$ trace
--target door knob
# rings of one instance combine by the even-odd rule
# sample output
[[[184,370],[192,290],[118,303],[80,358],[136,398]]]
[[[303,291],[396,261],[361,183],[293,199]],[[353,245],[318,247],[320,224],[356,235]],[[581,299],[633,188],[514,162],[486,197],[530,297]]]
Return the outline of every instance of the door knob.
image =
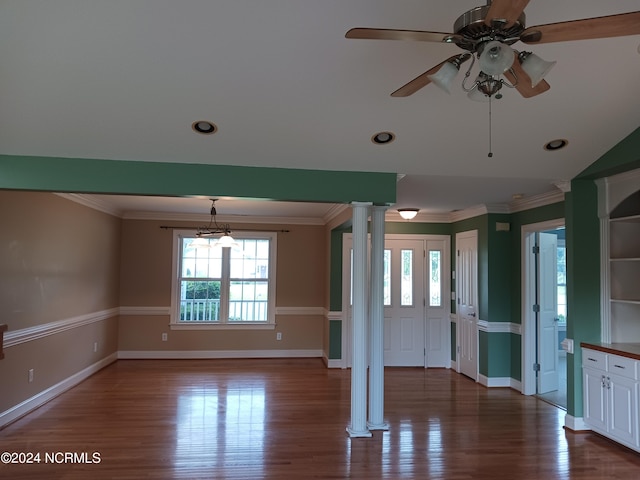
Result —
[[[469,313],[468,315],[472,317],[476,317],[476,313]]]

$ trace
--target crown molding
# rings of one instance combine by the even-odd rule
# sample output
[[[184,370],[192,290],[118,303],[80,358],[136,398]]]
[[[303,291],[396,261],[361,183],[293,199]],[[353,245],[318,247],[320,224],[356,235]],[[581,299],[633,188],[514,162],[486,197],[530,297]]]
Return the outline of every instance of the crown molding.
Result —
[[[564,201],[564,191],[559,189],[559,190],[552,191],[513,201],[509,204],[510,208],[510,213],[513,213],[531,209]]]
[[[266,216],[234,215],[216,215],[216,222],[221,223],[264,224],[303,225],[326,225],[322,218],[314,217],[288,217]],[[123,219],[136,220],[178,221],[191,222],[197,222],[204,225],[208,224],[211,219],[211,215],[205,214],[173,213],[161,212],[132,211],[127,211],[122,216]]]
[[[91,195],[70,193],[60,193],[56,192],[53,194],[66,199],[101,212],[114,216],[122,218],[123,212],[107,202],[98,199]]]

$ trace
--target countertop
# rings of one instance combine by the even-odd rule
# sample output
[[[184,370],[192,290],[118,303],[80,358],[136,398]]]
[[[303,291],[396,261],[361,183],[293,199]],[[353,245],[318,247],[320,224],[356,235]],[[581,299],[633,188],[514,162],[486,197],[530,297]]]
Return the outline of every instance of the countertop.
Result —
[[[599,343],[581,342],[581,347],[587,348],[630,358],[637,360],[640,360],[640,343]]]

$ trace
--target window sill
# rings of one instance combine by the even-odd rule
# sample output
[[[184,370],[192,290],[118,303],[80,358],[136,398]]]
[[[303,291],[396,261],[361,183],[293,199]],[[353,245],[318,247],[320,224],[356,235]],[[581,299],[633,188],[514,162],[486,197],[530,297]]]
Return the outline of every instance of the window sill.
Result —
[[[224,323],[216,324],[208,323],[180,324],[173,323],[169,324],[170,330],[271,330],[275,329],[276,325],[275,323],[248,323],[241,323],[237,324],[233,323]]]

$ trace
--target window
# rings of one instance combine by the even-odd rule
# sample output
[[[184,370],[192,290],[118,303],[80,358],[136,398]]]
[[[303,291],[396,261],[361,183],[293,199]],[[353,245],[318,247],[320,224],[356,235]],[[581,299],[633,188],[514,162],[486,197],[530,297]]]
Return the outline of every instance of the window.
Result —
[[[441,293],[442,288],[441,283],[441,278],[440,274],[441,268],[441,252],[437,250],[429,250],[429,307],[438,307],[442,306]]]
[[[171,320],[172,328],[203,328],[214,327],[239,328],[269,326],[275,326],[275,267],[276,233],[243,233],[241,237],[235,237],[239,248],[227,248],[213,247],[216,238],[198,240],[198,245],[194,244],[196,237],[194,232],[174,231],[174,271],[172,316]]]
[[[401,306],[413,306],[413,250],[408,250],[402,249],[401,252],[402,271],[401,278]]]

